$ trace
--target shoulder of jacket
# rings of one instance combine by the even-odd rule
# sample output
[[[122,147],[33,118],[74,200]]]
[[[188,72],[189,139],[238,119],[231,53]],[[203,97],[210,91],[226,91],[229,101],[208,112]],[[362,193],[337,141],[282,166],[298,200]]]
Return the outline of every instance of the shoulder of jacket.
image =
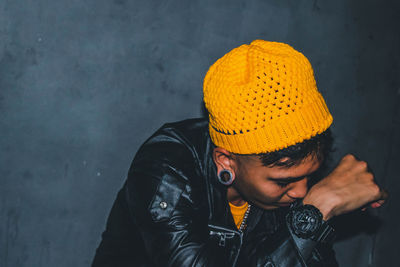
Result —
[[[204,118],[197,118],[193,119],[189,119],[181,121],[170,123],[166,123],[152,136],[156,136],[158,134],[170,134],[176,138],[191,142],[196,141],[193,143],[198,143],[202,139],[208,135],[208,120]]]
[[[165,125],[143,144],[137,153],[130,168],[128,176],[128,186],[133,205],[137,207],[137,203],[146,206],[154,221],[161,221],[169,219],[183,194],[187,198],[191,196],[192,189],[201,190],[202,185],[205,181],[204,177],[205,173],[201,162],[205,155],[200,155],[205,152],[196,147],[204,144],[193,144],[192,142],[202,142],[191,136],[201,133],[207,125],[204,121],[195,119]]]
[[[208,130],[208,121],[202,117],[198,119],[190,119],[172,123],[168,123],[164,125],[145,141],[138,151],[133,162],[145,159],[157,162],[160,160],[165,163],[170,163],[181,167],[181,169],[201,167],[204,160],[209,156],[210,140]]]

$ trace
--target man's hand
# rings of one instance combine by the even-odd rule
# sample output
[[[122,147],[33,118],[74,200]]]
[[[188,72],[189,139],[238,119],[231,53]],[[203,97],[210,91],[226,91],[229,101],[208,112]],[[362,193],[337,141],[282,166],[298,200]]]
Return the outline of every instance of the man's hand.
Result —
[[[334,216],[346,213],[368,205],[375,208],[381,206],[388,195],[387,192],[379,188],[374,179],[374,175],[368,171],[368,167],[366,162],[357,160],[354,156],[349,154],[343,157],[338,166],[324,179],[319,182],[311,188],[303,200],[303,204],[310,204],[318,208],[322,212],[325,221]]]

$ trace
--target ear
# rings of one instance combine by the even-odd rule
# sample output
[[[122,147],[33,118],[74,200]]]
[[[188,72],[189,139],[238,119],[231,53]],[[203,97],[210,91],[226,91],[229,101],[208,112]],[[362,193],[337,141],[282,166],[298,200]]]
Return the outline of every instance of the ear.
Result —
[[[230,152],[225,149],[220,147],[216,147],[213,151],[213,160],[217,168],[217,174],[218,174],[223,170],[227,170],[231,171],[233,175],[233,179],[235,179],[235,164],[234,155]]]

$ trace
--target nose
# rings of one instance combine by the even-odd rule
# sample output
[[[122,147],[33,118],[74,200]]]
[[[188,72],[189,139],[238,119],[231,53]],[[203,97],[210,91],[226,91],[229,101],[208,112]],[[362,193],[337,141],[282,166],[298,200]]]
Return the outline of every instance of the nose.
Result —
[[[287,195],[291,198],[296,199],[300,199],[304,198],[308,191],[307,181],[309,181],[305,178],[292,184],[291,188],[287,191]]]

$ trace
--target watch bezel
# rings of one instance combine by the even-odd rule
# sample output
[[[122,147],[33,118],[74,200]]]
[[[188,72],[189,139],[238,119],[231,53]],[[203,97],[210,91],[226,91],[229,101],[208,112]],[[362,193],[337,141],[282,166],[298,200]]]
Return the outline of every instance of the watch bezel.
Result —
[[[323,217],[320,211],[315,207],[311,205],[303,205],[293,208],[290,212],[290,226],[292,230],[298,237],[306,239],[312,238],[318,233],[324,222]]]

